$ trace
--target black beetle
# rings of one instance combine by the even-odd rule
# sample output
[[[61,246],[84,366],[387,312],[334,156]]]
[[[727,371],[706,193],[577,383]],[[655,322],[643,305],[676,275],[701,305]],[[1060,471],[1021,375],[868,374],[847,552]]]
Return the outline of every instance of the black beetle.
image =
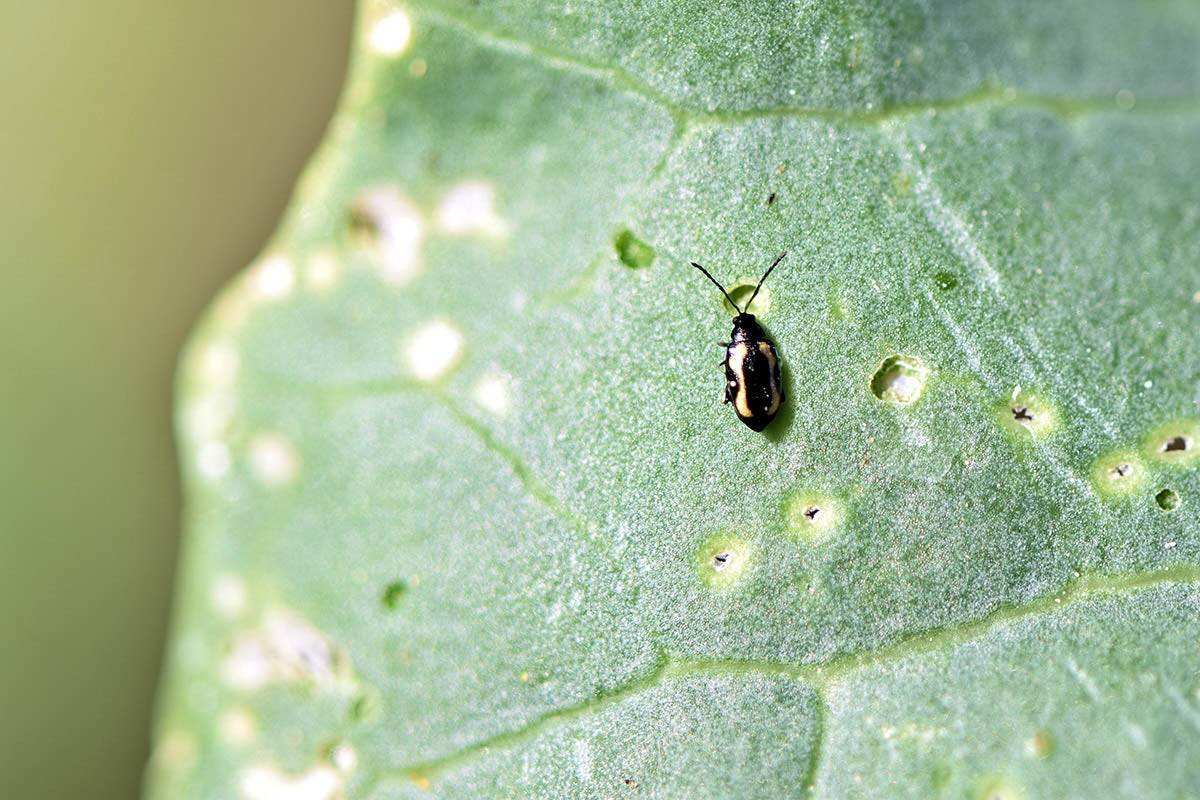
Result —
[[[692,262],[692,266],[701,271],[723,294],[738,313],[732,320],[733,326],[730,343],[725,345],[726,351],[722,364],[726,374],[725,403],[732,403],[735,413],[742,422],[757,433],[763,431],[777,414],[785,398],[780,376],[780,366],[777,350],[753,315],[747,311],[762,285],[771,272],[787,255],[785,250],[775,260],[764,274],[743,309],[739,308],[722,285],[698,263]]]

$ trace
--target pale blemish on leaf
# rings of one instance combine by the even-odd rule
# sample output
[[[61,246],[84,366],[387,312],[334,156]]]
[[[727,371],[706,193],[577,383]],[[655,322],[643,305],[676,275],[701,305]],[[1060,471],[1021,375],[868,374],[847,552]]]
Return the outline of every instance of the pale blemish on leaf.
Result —
[[[200,474],[209,479],[214,480],[225,477],[230,471],[232,464],[232,455],[227,445],[220,441],[211,440],[205,442],[198,447],[196,454],[196,467]]]
[[[241,614],[245,607],[248,593],[245,581],[237,574],[230,572],[220,573],[215,579],[211,591],[211,601],[214,609],[222,616],[228,618],[233,618]]]
[[[326,765],[315,766],[306,772],[292,776],[273,765],[253,765],[242,770],[237,777],[237,791],[242,800],[334,800],[342,787],[342,777],[335,769]]]
[[[304,276],[306,285],[311,289],[318,292],[324,292],[333,288],[341,278],[342,266],[338,259],[331,251],[321,251],[310,255],[305,265]]]
[[[218,721],[218,732],[222,742],[231,748],[242,748],[252,743],[257,739],[259,732],[259,722],[248,709],[239,706],[228,709],[222,713]]]
[[[834,530],[842,520],[843,510],[840,503],[830,496],[820,493],[801,491],[792,496],[787,502],[786,511],[788,527],[793,534],[808,540],[817,540],[826,536]]]
[[[720,536],[711,540],[700,547],[695,556],[696,567],[701,580],[712,588],[727,588],[737,583],[742,577],[746,569],[750,554],[750,549],[747,543],[738,537]]]
[[[507,416],[512,407],[512,394],[508,377],[493,373],[482,378],[472,387],[471,394],[473,400],[481,408],[499,417]]]
[[[348,744],[344,743],[339,743],[331,748],[329,756],[331,764],[340,772],[344,774],[350,773],[357,768],[359,761],[358,753],[355,748]]]
[[[227,684],[242,691],[255,691],[273,682],[302,683],[328,690],[352,685],[348,657],[325,635],[293,612],[274,609],[265,616],[260,627],[242,632],[235,639],[230,651],[221,664],[222,676]]]
[[[1013,389],[1011,396],[999,407],[998,412],[1002,426],[1012,433],[1036,440],[1041,439],[1052,433],[1058,426],[1057,410],[1040,396],[1018,387]]]
[[[1129,451],[1118,451],[1106,455],[1098,459],[1092,473],[1093,482],[1099,494],[1109,496],[1129,496],[1140,487],[1145,477],[1146,471],[1142,462],[1136,454]]]
[[[1025,743],[1025,752],[1031,757],[1039,759],[1044,759],[1049,757],[1053,752],[1055,748],[1055,743],[1053,737],[1044,731],[1038,731],[1027,739]]]
[[[1161,464],[1184,466],[1191,465],[1200,454],[1200,424],[1192,420],[1177,420],[1158,427],[1148,435],[1142,449],[1150,458]]]
[[[404,53],[411,39],[412,33],[412,22],[407,12],[399,7],[389,11],[380,17],[371,24],[368,31],[368,41],[371,48],[378,55],[388,57],[394,57]]]
[[[437,209],[436,222],[441,231],[450,235],[463,235],[475,233],[497,238],[509,235],[511,224],[497,213],[495,206],[495,188],[491,183],[480,180],[468,180],[455,185],[448,190]]]
[[[281,254],[273,254],[264,258],[249,271],[247,287],[252,297],[263,302],[272,302],[285,299],[290,295],[296,285],[296,269],[290,258]]]
[[[369,253],[381,279],[394,286],[404,286],[412,282],[419,273],[420,264],[419,253],[427,229],[421,210],[394,185],[381,185],[369,188],[360,193],[351,207],[349,224],[354,242]]]
[[[410,375],[422,383],[432,383],[442,378],[452,369],[462,356],[465,340],[461,332],[449,320],[437,319],[422,324],[409,334],[400,345],[400,355],[402,364]]]
[[[264,485],[274,487],[285,485],[293,481],[299,472],[300,458],[294,446],[288,438],[278,433],[263,433],[254,436],[250,442],[248,450],[249,465],[254,476]]]

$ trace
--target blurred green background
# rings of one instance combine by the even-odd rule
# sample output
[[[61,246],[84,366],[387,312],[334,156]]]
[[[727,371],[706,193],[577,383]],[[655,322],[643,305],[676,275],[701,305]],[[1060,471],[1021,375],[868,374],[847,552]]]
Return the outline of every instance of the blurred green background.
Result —
[[[0,12],[0,237],[4,288],[0,292],[0,627],[0,798],[132,798],[138,796],[168,616],[179,534],[180,494],[170,425],[172,376],[179,348],[200,312],[221,285],[255,256],[283,211],[295,179],[322,135],[343,81],[354,6],[350,0],[280,0],[193,2],[141,0],[4,4]]]

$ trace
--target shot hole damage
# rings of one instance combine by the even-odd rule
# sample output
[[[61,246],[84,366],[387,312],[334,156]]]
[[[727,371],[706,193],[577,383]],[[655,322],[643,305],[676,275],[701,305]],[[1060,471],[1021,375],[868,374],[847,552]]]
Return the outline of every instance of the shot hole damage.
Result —
[[[1200,436],[1200,426],[1192,420],[1172,422],[1158,427],[1148,436],[1145,445],[1148,456],[1157,462],[1174,465],[1191,465],[1200,454],[1200,448],[1197,448],[1197,441]]]
[[[1164,488],[1155,495],[1155,501],[1158,507],[1164,512],[1169,513],[1178,508],[1181,502],[1180,494],[1169,488]]]
[[[1160,451],[1164,453],[1181,452],[1185,452],[1191,449],[1192,443],[1190,439],[1184,436],[1177,436],[1169,439],[1160,446]]]
[[[615,252],[620,262],[631,269],[641,269],[651,266],[655,257],[655,250],[647,243],[639,238],[627,229],[622,229],[614,236],[613,243]]]
[[[1140,459],[1131,451],[1115,451],[1099,458],[1092,471],[1093,484],[1101,495],[1116,496],[1127,496],[1140,486],[1145,476],[1145,468]]]
[[[381,599],[383,606],[389,610],[395,610],[399,608],[408,591],[408,585],[403,581],[397,580],[388,584],[382,592]]]
[[[745,541],[739,538],[730,536],[720,536],[709,540],[696,551],[695,563],[698,574],[702,582],[715,589],[726,588],[738,582],[745,570],[749,556],[749,548]]]
[[[788,530],[795,535],[806,540],[816,540],[824,537],[839,523],[842,512],[840,505],[834,498],[823,494],[806,491],[796,492],[786,503],[785,510]]]
[[[911,405],[921,397],[930,371],[920,359],[914,356],[896,354],[886,358],[876,369],[871,379],[870,386],[872,393],[878,400],[902,406]]]
[[[1038,395],[1017,387],[1013,391],[1007,401],[1000,406],[1001,424],[1012,433],[1028,436],[1034,439],[1038,439],[1052,432],[1057,426],[1057,415],[1052,406]]]
[[[420,209],[395,186],[382,185],[369,188],[360,193],[349,208],[347,223],[350,240],[354,246],[368,253],[381,279],[394,286],[403,286],[415,279],[419,271],[419,252],[426,234],[426,223]]]

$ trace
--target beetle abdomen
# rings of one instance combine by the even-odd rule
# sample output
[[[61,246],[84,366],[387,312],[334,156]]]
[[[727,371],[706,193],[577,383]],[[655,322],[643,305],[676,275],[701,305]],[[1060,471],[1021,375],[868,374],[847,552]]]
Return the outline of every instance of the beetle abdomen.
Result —
[[[725,367],[729,389],[728,394],[739,419],[754,431],[762,431],[777,414],[783,399],[778,356],[773,344],[768,340],[734,342],[727,348]]]

